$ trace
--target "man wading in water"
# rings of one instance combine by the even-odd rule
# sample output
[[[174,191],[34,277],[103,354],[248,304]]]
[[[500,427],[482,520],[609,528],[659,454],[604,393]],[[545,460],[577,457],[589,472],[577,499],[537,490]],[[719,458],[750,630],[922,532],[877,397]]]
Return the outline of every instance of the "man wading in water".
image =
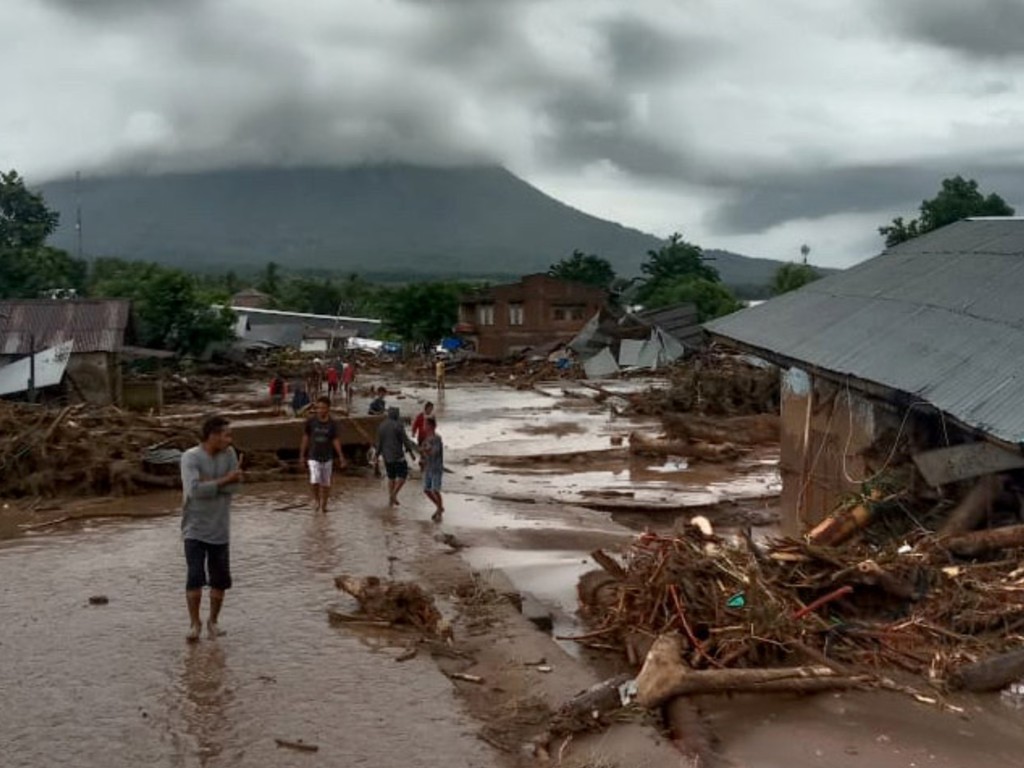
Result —
[[[320,512],[326,513],[332,480],[332,473],[335,455],[339,463],[339,468],[344,468],[346,464],[341,447],[337,423],[330,417],[330,398],[322,395],[316,402],[316,415],[307,420],[300,450],[300,460],[308,466],[313,503]]]
[[[242,479],[239,460],[232,445],[232,437],[228,419],[219,416],[208,419],[202,426],[201,443],[183,453],[181,459],[181,473],[183,492],[182,530],[187,568],[186,599],[190,622],[187,638],[192,643],[199,639],[201,628],[200,610],[203,586],[210,586],[210,610],[206,627],[211,639],[224,633],[219,628],[218,621],[226,590],[232,586],[229,555],[230,502]]]
[[[383,457],[388,484],[389,506],[399,506],[398,494],[408,478],[409,468],[405,456],[406,451],[411,455],[415,455],[417,446],[408,436],[399,417],[399,408],[390,406],[387,410],[387,418],[379,425],[376,447],[375,469],[379,467],[379,462]]]

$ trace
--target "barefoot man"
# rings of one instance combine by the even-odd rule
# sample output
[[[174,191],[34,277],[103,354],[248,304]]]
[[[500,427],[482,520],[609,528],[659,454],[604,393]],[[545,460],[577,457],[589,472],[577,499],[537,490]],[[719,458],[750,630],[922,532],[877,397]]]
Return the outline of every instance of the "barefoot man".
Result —
[[[333,466],[336,457],[340,468],[345,468],[345,461],[341,447],[337,424],[330,416],[330,397],[322,396],[317,399],[315,406],[315,415],[307,420],[300,448],[300,461],[306,464],[309,470],[310,484],[314,506],[322,513],[326,514],[332,479]]]
[[[230,502],[242,478],[239,461],[232,444],[230,425],[226,418],[217,416],[207,420],[202,427],[200,444],[184,452],[181,458],[181,473],[183,492],[182,530],[187,568],[186,599],[190,622],[187,638],[191,643],[199,640],[201,628],[200,610],[203,586],[210,586],[210,608],[207,624],[208,635],[213,638],[222,634],[218,622],[226,590],[232,586],[229,554]]]
[[[379,425],[376,448],[375,468],[379,465],[380,459],[384,459],[386,476],[388,480],[389,506],[398,506],[398,494],[408,478],[409,468],[405,456],[406,450],[411,455],[415,455],[416,445],[405,432],[405,428],[399,418],[399,408],[390,406],[387,410],[387,418]]]
[[[420,451],[423,458],[423,472],[422,477],[424,493],[435,504],[435,511],[431,519],[435,522],[440,522],[445,510],[441,491],[444,468],[444,451],[442,438],[437,431],[436,419],[430,415],[426,420],[429,435],[420,443]]]

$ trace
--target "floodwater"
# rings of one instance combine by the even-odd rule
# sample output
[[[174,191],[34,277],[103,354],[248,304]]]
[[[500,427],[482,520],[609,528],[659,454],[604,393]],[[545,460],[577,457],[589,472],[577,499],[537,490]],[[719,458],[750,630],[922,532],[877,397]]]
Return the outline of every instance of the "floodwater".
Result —
[[[185,644],[184,565],[174,496],[153,496],[131,502],[168,516],[51,527],[0,545],[0,765],[7,766],[395,766],[495,766],[503,759],[475,736],[478,728],[452,694],[452,685],[425,654],[398,665],[396,636],[328,625],[325,608],[354,606],[333,587],[333,576],[343,572],[415,579],[417,565],[445,551],[432,539],[431,508],[412,478],[397,511],[389,512],[380,480],[346,475],[332,512],[323,518],[304,505],[305,483],[247,488],[234,505],[232,555],[235,581],[222,616],[226,637]],[[474,386],[450,390],[438,410],[448,466],[444,528],[469,545],[461,554],[476,570],[499,572],[552,611],[556,634],[577,630],[575,584],[578,574],[593,567],[588,552],[626,542],[632,534],[621,515],[578,506],[594,493],[667,507],[662,525],[670,525],[680,506],[725,498],[759,498],[777,488],[776,456],[751,454],[737,478],[721,470],[672,460],[629,463],[591,453],[612,450],[611,438],[654,426],[611,418],[607,410],[570,398],[554,385],[543,394]],[[970,704],[968,720],[898,700],[847,694],[790,701],[734,700],[709,712],[727,757],[742,766],[1020,766],[1020,713],[982,700]],[[556,453],[587,455],[578,464],[507,465],[501,459]],[[397,402],[409,416],[434,392],[408,388]],[[279,747],[274,739],[317,745],[315,754]],[[109,605],[89,605],[92,595],[106,595]]]
[[[148,497],[133,503],[169,516],[68,525],[0,543],[0,737],[4,766],[264,766],[268,765],[491,766],[498,756],[474,736],[475,726],[451,696],[451,683],[424,657],[396,665],[395,639],[328,625],[325,608],[348,600],[334,589],[333,577],[341,572],[410,578],[414,561],[442,550],[431,538],[430,508],[412,479],[397,514],[386,511],[380,480],[345,476],[335,510],[324,518],[302,505],[306,486],[253,486],[238,497],[234,507],[232,552],[235,588],[229,592],[222,620],[226,637],[185,644],[184,567],[174,495]],[[575,578],[592,565],[586,554],[596,546],[615,546],[630,535],[606,513],[556,503],[566,486],[554,473],[510,472],[488,464],[484,456],[606,450],[611,436],[637,426],[613,422],[602,409],[541,394],[473,387],[450,391],[437,410],[452,472],[446,476],[446,527],[473,545],[465,553],[474,568],[501,570],[520,588],[547,604],[556,615],[556,632],[575,628]],[[572,476],[573,490],[616,488],[623,481],[611,467],[592,478],[583,471]],[[652,471],[648,480],[661,492],[691,482],[678,466],[671,475]],[[396,401],[409,416],[431,392],[410,390]],[[310,754],[279,747],[275,738],[317,745],[319,751]],[[502,489],[517,490],[536,504],[499,500]],[[89,605],[92,595],[108,596],[109,605]]]
[[[341,571],[403,575],[403,562],[414,557],[426,536],[381,511],[377,484],[367,481],[325,518],[307,508],[285,510],[305,487],[258,491],[239,497],[233,515],[233,566],[236,587],[228,593],[222,620],[227,636],[190,645],[183,641],[187,623],[183,597],[184,567],[176,517],[100,523],[82,529],[3,543],[0,549],[0,760],[3,766],[395,766],[492,766],[496,761],[491,749],[474,737],[475,726],[452,700],[451,685],[424,656],[396,665],[394,640],[328,625],[324,608],[347,600],[335,590],[332,577]],[[276,738],[318,745],[315,755],[277,747]],[[109,605],[89,606],[91,595],[107,595]]]

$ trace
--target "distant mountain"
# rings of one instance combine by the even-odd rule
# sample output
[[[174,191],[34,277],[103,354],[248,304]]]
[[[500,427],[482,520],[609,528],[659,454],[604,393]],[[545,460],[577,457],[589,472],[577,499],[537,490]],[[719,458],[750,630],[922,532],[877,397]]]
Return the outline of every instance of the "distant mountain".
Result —
[[[621,275],[636,275],[647,252],[663,244],[653,236],[584,213],[553,199],[501,167],[447,168],[389,165],[348,168],[248,169],[156,175],[119,175],[82,179],[80,186],[84,254],[91,256],[115,256],[161,262],[192,269],[254,270],[273,260],[288,268],[416,276],[434,275],[467,276],[517,275],[544,270],[576,249],[606,257]],[[61,224],[52,244],[75,251],[76,188],[73,178],[46,183],[40,189],[49,205],[61,214]],[[730,285],[767,284],[779,263],[714,250],[715,265]]]

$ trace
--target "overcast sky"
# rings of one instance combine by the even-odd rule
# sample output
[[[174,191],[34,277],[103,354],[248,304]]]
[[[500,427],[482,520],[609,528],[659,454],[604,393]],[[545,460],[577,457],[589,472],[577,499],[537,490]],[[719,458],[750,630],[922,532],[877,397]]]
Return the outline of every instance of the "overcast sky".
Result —
[[[406,161],[435,164],[500,163],[559,200],[596,215],[663,236],[678,231],[701,245],[779,259],[797,258],[801,243],[810,244],[812,262],[843,267],[880,251],[876,228],[896,215],[912,215],[922,199],[934,195],[942,178],[962,172],[1024,211],[1024,1],[1014,0],[515,0],[0,0],[0,65],[5,74],[0,113],[0,167],[17,169],[33,184],[64,174],[125,168],[153,171],[246,165]]]

